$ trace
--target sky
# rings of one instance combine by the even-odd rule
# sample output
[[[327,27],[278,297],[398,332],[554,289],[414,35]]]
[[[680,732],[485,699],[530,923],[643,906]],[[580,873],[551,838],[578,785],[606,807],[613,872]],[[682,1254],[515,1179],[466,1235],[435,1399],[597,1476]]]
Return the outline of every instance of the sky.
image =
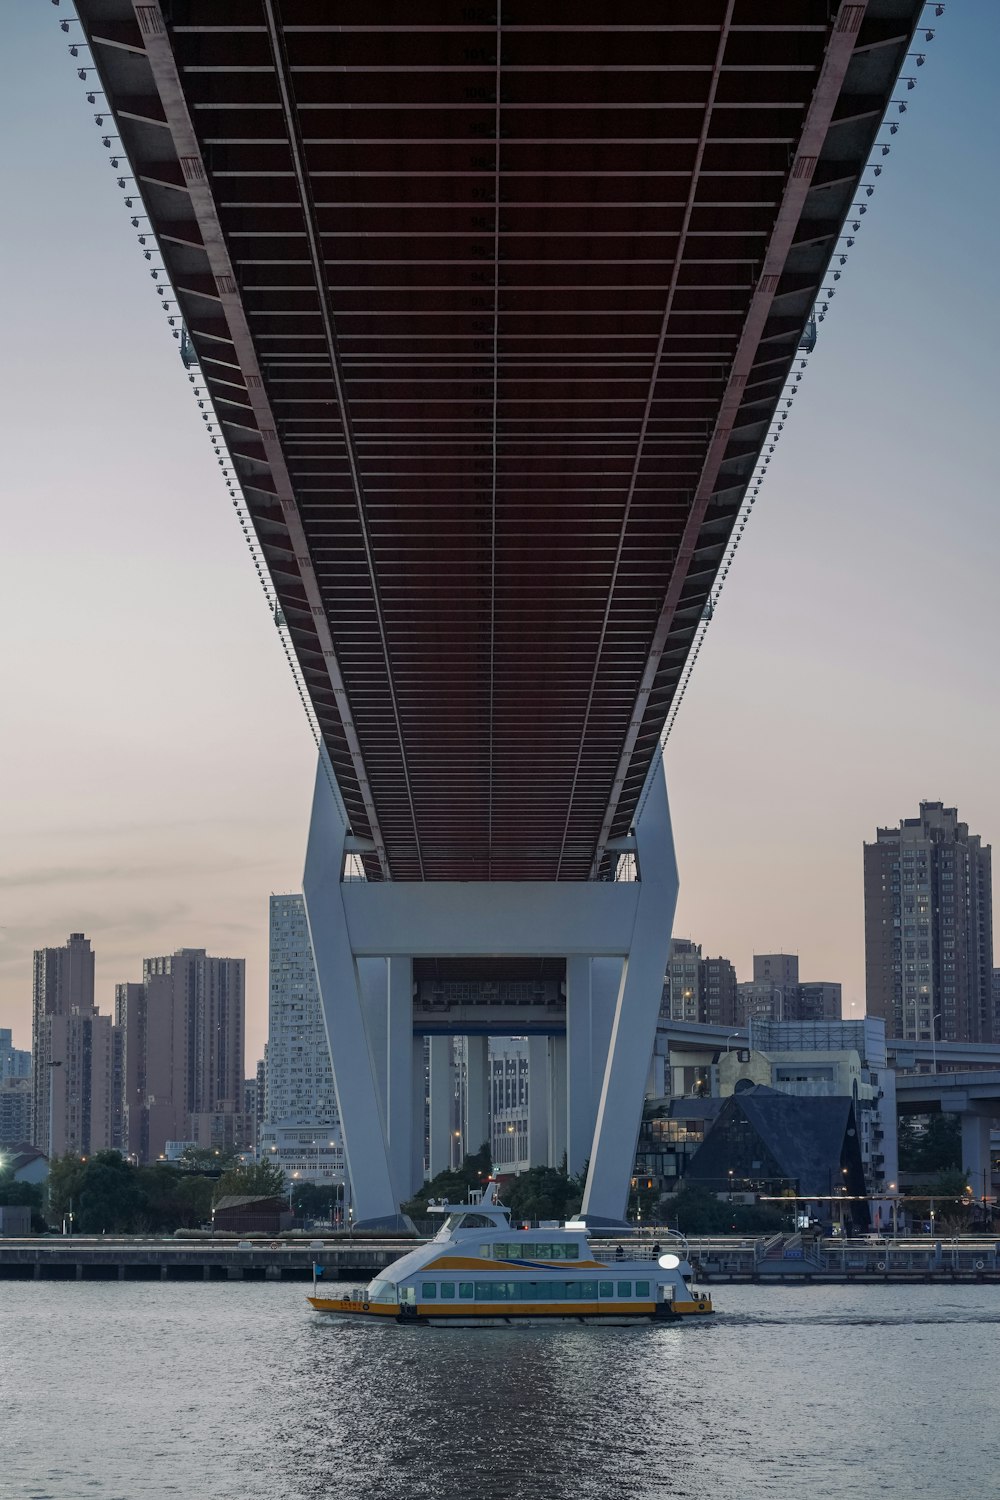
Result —
[[[213,453],[58,19],[72,12],[33,0],[2,0],[0,172],[9,228],[1,247],[4,460],[0,491],[0,1021],[30,1045],[31,950],[84,930],[97,952],[97,1004],[112,1011],[115,981],[140,978],[143,957],[187,946],[247,959],[249,1072],[267,1037],[267,897],[300,887],[315,758],[311,736]],[[674,931],[734,960],[739,978],[750,977],[753,951],[798,951],[803,978],[842,981],[847,1015],[864,1009],[862,843],[930,799],[956,806],[973,831],[1000,844],[1000,696],[998,690],[1000,491],[994,454],[1000,339],[997,293],[1000,9],[995,0],[949,0],[921,68],[884,167],[698,661],[665,755],[682,885]]]

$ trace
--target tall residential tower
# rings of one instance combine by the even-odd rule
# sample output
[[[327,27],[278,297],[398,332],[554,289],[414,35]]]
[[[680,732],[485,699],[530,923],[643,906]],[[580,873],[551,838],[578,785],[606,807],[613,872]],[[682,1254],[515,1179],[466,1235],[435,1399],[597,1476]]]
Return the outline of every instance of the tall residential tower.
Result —
[[[270,897],[269,1019],[264,1116],[259,1132],[258,1151],[282,1166],[290,1177],[330,1183],[344,1182],[344,1158],[334,1081],[303,897],[295,893]]]
[[[35,950],[33,971],[32,1054],[32,1143],[50,1157],[70,1152],[81,1155],[111,1146],[112,1138],[113,1049],[111,1017],[99,1015],[94,1004],[94,954],[84,933],[71,933],[65,946]]]
[[[992,997],[992,934],[991,849],[958,818],[957,810],[936,802],[921,802],[919,817],[903,819],[897,828],[878,828],[875,842],[864,846],[867,1013],[884,1018],[889,1036],[912,1039],[989,1042],[1000,1035]]]
[[[150,1161],[164,1153],[167,1141],[190,1140],[205,1148],[243,1149],[250,1131],[244,1111],[245,960],[211,957],[202,949],[182,949],[170,955],[144,959],[142,984],[119,984],[116,989],[116,1014],[124,1033],[120,1071],[123,1091],[122,1128],[124,1150]]]

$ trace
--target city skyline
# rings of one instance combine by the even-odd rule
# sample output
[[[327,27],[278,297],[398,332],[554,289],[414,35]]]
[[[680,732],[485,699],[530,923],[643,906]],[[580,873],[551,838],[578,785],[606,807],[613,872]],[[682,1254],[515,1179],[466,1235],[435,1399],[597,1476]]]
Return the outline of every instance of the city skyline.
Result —
[[[23,1047],[30,1027],[31,950],[86,930],[97,952],[97,1004],[110,1010],[115,983],[136,977],[142,956],[194,944],[247,956],[248,1061],[260,1055],[267,1024],[267,894],[300,886],[315,752],[286,665],[108,161],[51,10],[18,2],[9,21],[3,106],[13,121],[34,120],[31,152],[5,163],[7,199],[32,214],[33,236],[7,248],[8,283],[20,289],[7,327],[20,375],[10,400],[9,507],[3,595],[8,652],[3,669],[5,782],[17,791],[5,809],[0,1018]],[[1000,716],[989,691],[990,647],[1000,623],[989,563],[998,538],[987,416],[996,310],[979,293],[996,244],[997,206],[981,190],[997,147],[990,70],[1000,27],[997,9],[976,2],[950,11],[939,27],[829,315],[694,672],[666,757],[682,886],[674,930],[744,967],[754,949],[798,951],[805,971],[844,983],[845,1013],[864,1004],[863,843],[925,799],[956,807],[987,841],[1000,836],[1000,793],[990,760]]]

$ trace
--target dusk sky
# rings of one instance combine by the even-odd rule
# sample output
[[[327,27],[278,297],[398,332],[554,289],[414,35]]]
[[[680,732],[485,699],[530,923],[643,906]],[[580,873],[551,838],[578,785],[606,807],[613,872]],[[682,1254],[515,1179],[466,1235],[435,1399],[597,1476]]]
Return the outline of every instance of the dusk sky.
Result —
[[[300,887],[315,751],[284,656],[151,279],[58,19],[73,12],[34,0],[4,0],[2,18],[4,433],[0,688],[0,1023],[30,1045],[31,950],[84,930],[97,950],[98,1005],[112,1011],[115,981],[140,978],[142,957],[190,945],[247,959],[249,1071],[267,1036],[267,896]],[[674,931],[731,958],[746,979],[753,951],[798,951],[803,978],[843,981],[847,1015],[864,1009],[862,842],[931,798],[955,805],[974,831],[1000,845],[1000,696],[998,692],[1000,489],[994,452],[1000,348],[997,68],[1000,10],[996,0],[950,0],[925,53],[900,124],[710,630],[666,753],[682,889]]]

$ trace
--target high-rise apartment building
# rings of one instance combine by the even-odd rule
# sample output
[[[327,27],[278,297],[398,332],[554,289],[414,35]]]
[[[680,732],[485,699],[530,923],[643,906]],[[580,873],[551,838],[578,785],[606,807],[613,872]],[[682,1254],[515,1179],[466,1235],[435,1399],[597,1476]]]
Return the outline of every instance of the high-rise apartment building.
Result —
[[[82,1154],[110,1147],[112,1140],[113,1046],[111,1017],[99,1015],[94,1004],[94,956],[88,939],[81,933],[72,933],[64,947],[39,949],[34,953],[32,1035],[32,1143],[49,1157],[68,1153]]]
[[[29,1078],[12,1077],[0,1080],[0,1147],[9,1147],[29,1143],[31,1134],[31,1106],[32,1102],[31,1083]]]
[[[671,1020],[696,1022],[700,1021],[700,975],[702,959],[701,946],[687,939],[674,938],[671,942],[660,1013]]]
[[[11,1028],[0,1028],[0,1082],[10,1079],[31,1079],[31,1053],[26,1049],[17,1049],[13,1045]]]
[[[660,1014],[667,1019],[722,1025],[735,1025],[737,994],[736,970],[728,958],[703,958],[701,946],[686,939],[674,939],[671,943]]]
[[[142,984],[121,984],[116,987],[116,1014],[123,1033],[121,1060],[123,1149],[146,1162],[165,1154],[166,1142],[188,1140],[210,1147],[243,1149],[252,1130],[244,1112],[245,960],[208,956],[205,949],[180,949],[175,954],[144,959]]]
[[[270,897],[269,956],[269,1024],[266,1057],[264,1117],[259,1133],[259,1152],[305,1180],[342,1181],[344,1161],[332,1067],[303,899],[298,893]]]
[[[898,1038],[988,1042],[1000,1037],[1000,1024],[993,1010],[991,849],[958,818],[957,810],[936,802],[921,802],[919,816],[902,820],[897,828],[878,828],[875,842],[864,846],[864,874],[867,1013],[884,1018],[888,1034]]]
[[[839,1021],[842,1011],[842,986],[839,982],[799,981],[799,955],[783,953],[753,955],[753,979],[737,986],[737,1017],[739,1024],[755,1025],[760,1022]]]
[[[735,968],[731,961],[720,956],[715,958],[707,957],[702,960],[702,1010],[701,1019],[704,1023],[719,1026],[731,1026],[736,1024],[737,1006],[737,982]]]

